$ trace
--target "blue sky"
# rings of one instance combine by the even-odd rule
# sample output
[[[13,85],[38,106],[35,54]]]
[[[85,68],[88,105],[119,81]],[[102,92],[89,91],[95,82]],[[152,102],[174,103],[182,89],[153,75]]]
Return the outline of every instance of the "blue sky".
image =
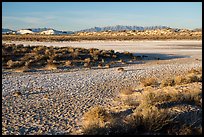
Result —
[[[2,2],[2,27],[16,30],[24,28],[47,27],[54,28],[58,30],[67,30],[74,31],[93,27],[97,26],[99,27],[119,25],[128,25],[147,26],[162,25],[169,26],[175,28],[189,28],[187,29],[202,28],[202,2]]]

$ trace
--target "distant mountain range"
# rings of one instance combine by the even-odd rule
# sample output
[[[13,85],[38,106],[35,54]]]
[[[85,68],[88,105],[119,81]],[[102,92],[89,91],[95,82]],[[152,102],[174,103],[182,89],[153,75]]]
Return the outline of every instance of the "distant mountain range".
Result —
[[[24,29],[16,30],[6,29],[2,28],[2,34],[13,34],[11,33],[16,34],[60,34],[58,35],[62,34],[60,35],[65,34],[72,34],[75,32],[71,31],[62,31],[56,30],[52,28],[34,28]]]
[[[80,32],[92,32],[109,31],[115,31],[132,30],[140,30],[140,31],[144,30],[148,30],[163,29],[167,29],[171,27],[163,26],[150,26],[146,27],[138,26],[129,26],[117,25],[115,26],[100,27],[96,27],[82,30],[76,31],[62,31],[56,30],[52,28],[33,28],[17,30],[14,30],[2,28],[2,34],[33,34],[57,34],[61,35],[66,34],[72,34]],[[178,28],[175,30],[179,30]]]
[[[100,27],[89,28],[91,29],[86,29],[78,31],[75,32],[95,32],[106,31],[110,30],[112,31],[116,31],[131,30],[149,30],[160,29],[164,29],[169,28],[171,27],[163,26],[150,26],[146,27],[138,26],[129,26],[118,25],[114,26]]]
[[[6,29],[2,28],[2,34],[11,33],[11,32],[15,32],[15,31],[10,29]]]

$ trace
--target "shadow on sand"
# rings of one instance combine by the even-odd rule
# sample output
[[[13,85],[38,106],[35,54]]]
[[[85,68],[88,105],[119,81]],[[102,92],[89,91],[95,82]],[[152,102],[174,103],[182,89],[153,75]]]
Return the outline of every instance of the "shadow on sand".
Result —
[[[166,60],[180,58],[190,58],[190,56],[177,55],[173,54],[168,54],[154,53],[133,53],[134,56],[138,56],[142,57],[143,60]]]
[[[91,70],[106,69],[120,67],[124,67],[128,65],[135,64],[144,64],[148,61],[159,60],[167,60],[179,58],[190,58],[190,56],[186,56],[171,54],[152,53],[133,53],[133,55],[137,58],[135,59],[125,58],[121,58],[125,61],[122,63],[120,63],[116,62],[116,63],[112,65],[108,68],[105,67],[105,63],[104,66],[102,68],[98,68],[96,64],[96,66],[92,66],[89,68],[84,68],[83,66],[65,67],[60,67],[56,70],[51,70],[47,71],[39,69],[32,68],[26,71],[29,72],[33,72],[31,73],[39,72],[44,74],[47,73],[67,72],[74,72],[80,70]],[[8,72],[3,72],[3,74],[10,73]],[[111,63],[111,60],[110,61]]]

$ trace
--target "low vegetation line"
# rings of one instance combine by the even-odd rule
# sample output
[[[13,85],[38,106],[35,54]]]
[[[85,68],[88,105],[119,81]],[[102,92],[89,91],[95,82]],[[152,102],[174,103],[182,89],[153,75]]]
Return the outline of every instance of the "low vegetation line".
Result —
[[[158,33],[152,32],[138,32],[130,31],[126,31],[124,32],[84,32],[75,34],[67,35],[41,35],[35,34],[15,35],[11,34],[7,35],[2,35],[2,40],[5,41],[73,41],[90,40],[88,41],[95,40],[121,40],[119,41],[126,40],[202,40],[202,32],[165,32],[157,34]]]
[[[113,50],[101,50],[94,48],[87,49],[83,48],[63,47],[49,47],[38,45],[40,46],[25,46],[21,44],[17,45],[13,44],[2,44],[2,65],[4,69],[12,69],[17,72],[25,72],[31,70],[43,69],[44,70],[66,69],[77,68],[75,67],[82,68],[89,68],[94,67],[99,69],[103,68],[105,69],[107,68],[120,66],[126,64],[128,63],[126,62],[132,62],[139,60],[143,59],[142,58],[141,56],[133,56],[133,54],[129,52],[116,52]]]

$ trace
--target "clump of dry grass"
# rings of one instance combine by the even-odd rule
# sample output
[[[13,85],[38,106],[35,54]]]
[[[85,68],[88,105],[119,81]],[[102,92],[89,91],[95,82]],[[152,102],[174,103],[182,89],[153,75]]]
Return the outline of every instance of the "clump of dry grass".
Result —
[[[128,87],[121,89],[120,93],[124,95],[130,95],[134,93],[136,91],[131,87]]]
[[[100,62],[98,65],[98,68],[102,68],[103,66],[102,62],[101,64]]]
[[[72,61],[68,60],[65,62],[65,66],[72,66]]]
[[[202,82],[202,75],[197,74],[197,75],[193,73],[191,73],[186,76],[186,80],[188,83],[197,82]]]
[[[125,69],[121,67],[117,69],[119,72],[125,71],[123,70]]]
[[[58,67],[54,64],[47,64],[44,69],[47,70],[56,70],[57,68]]]
[[[174,83],[177,85],[179,85],[183,83],[187,83],[186,80],[184,76],[176,76],[174,79]]]
[[[99,56],[98,55],[94,55],[93,58],[94,61],[98,61],[99,60]]]
[[[157,78],[146,78],[141,80],[141,84],[146,87],[147,86],[157,86],[158,84],[157,80],[155,79]]]
[[[98,127],[104,127],[113,120],[111,114],[108,113],[103,107],[97,106],[91,109],[83,115],[83,120],[82,122],[83,128],[87,129],[93,127],[97,126]]]
[[[197,69],[192,69],[188,71],[188,73],[201,74],[202,74],[202,68],[201,67]]]
[[[47,59],[47,64],[44,68],[44,70],[56,70],[57,69],[57,65],[55,63],[54,65],[54,60],[52,59],[48,60]]]
[[[20,61],[15,61],[9,60],[7,63],[8,68],[15,68],[20,67],[24,65],[24,62]]]
[[[84,66],[84,67],[89,68],[91,67],[90,63],[86,63],[85,61]]]
[[[84,62],[89,63],[91,62],[91,59],[90,58],[86,58],[85,60],[84,58]]]
[[[70,47],[69,46],[68,51],[72,53],[73,51],[74,53],[74,48]]]
[[[117,58],[117,55],[112,55],[113,58]]]
[[[105,67],[106,69],[107,67],[107,69],[111,67],[111,65],[110,64],[106,64]]]
[[[196,70],[194,69],[193,69],[189,71],[188,72],[188,73],[184,75],[176,76],[175,77],[162,80],[161,85],[162,87],[169,86],[179,85],[184,84],[196,82],[202,82],[202,71],[200,68]]]
[[[175,84],[175,82],[173,78],[167,78],[169,79],[165,79],[161,81],[161,85],[162,87],[169,86],[174,86]]]

